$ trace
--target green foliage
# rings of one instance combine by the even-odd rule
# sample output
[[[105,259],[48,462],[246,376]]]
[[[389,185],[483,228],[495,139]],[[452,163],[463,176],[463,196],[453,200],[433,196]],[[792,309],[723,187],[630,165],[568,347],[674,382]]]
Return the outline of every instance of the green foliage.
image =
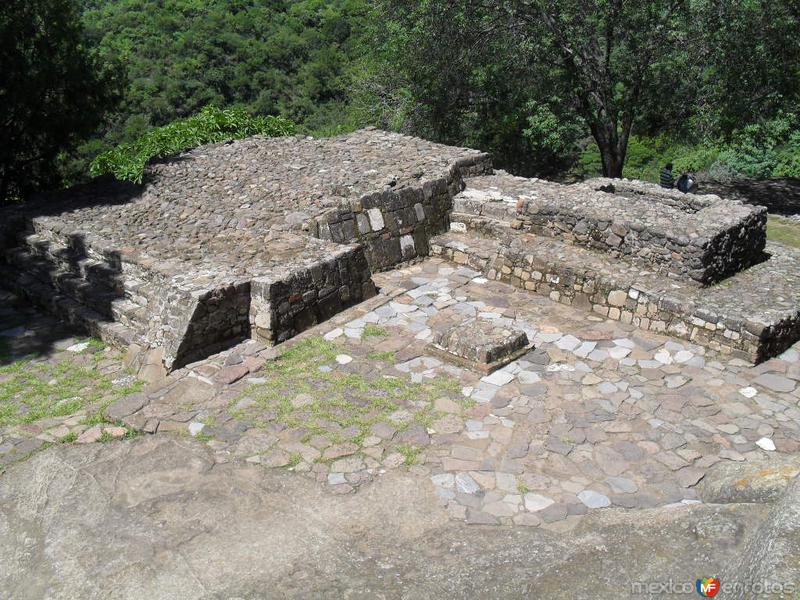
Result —
[[[656,182],[663,165],[672,161],[676,172],[693,171],[711,179],[724,180],[735,178],[800,177],[800,133],[798,129],[798,117],[794,114],[780,113],[777,117],[765,121],[749,124],[733,134],[729,142],[713,141],[693,143],[664,135],[631,138],[624,173],[624,177]],[[583,151],[574,173],[582,178],[596,176],[601,173],[599,152],[596,145],[592,144]]]
[[[652,178],[653,167],[667,155],[722,176],[796,175],[800,171],[797,136],[776,123],[795,110],[800,98],[800,17],[795,0],[698,0],[609,2],[576,0],[501,0],[497,2],[382,0],[8,0],[0,6],[0,140],[0,202],[21,198],[31,190],[84,180],[89,172],[111,172],[137,181],[148,158],[183,149],[177,131],[148,132],[195,115],[206,106],[237,106],[256,116],[281,115],[313,135],[334,135],[373,125],[492,152],[496,165],[522,175],[558,176],[574,165],[574,173],[594,173],[602,163],[591,138],[604,147],[606,171],[619,165],[629,132],[633,133],[624,174]]]
[[[373,59],[383,65],[358,82],[367,89],[381,124],[449,143],[478,146],[495,154],[496,164],[522,174],[548,175],[568,167],[578,156],[578,148],[594,137],[595,143],[579,156],[576,171],[594,174],[604,168],[597,144],[603,145],[607,172],[619,173],[619,162],[627,149],[627,175],[649,174],[664,152],[672,151],[696,167],[716,164],[721,173],[730,162],[747,173],[767,172],[767,166],[758,163],[775,163],[772,173],[797,172],[792,143],[761,161],[753,150],[750,157],[732,156],[728,162],[716,162],[724,148],[744,145],[730,139],[731,132],[747,124],[768,120],[795,106],[800,98],[800,22],[795,4],[779,0],[698,0],[671,2],[506,1],[485,3],[457,0],[448,3],[383,0],[377,3]],[[626,148],[628,131],[637,137]]]
[[[734,135],[732,145],[721,153],[718,160],[734,174],[755,178],[762,178],[774,176],[783,176],[800,177],[800,132],[798,128],[800,120],[795,114],[781,114],[773,119],[748,125]]]
[[[104,57],[125,62],[129,81],[119,115],[108,124],[105,140],[110,145],[131,142],[142,134],[142,127],[157,127],[194,114],[209,104],[224,106],[238,105],[257,115],[281,115],[314,131],[335,128],[345,116],[353,62],[359,51],[363,19],[369,5],[366,0],[187,0],[82,0],[84,8],[83,20],[90,44]]]
[[[147,163],[154,158],[164,158],[204,144],[219,142],[232,139],[239,139],[254,135],[279,136],[292,135],[295,130],[295,125],[283,117],[252,117],[242,108],[221,109],[209,106],[205,108],[196,116],[176,121],[168,125],[149,131],[132,143],[122,144],[111,150],[97,156],[91,164],[91,175],[96,176],[109,173],[114,175],[117,179],[141,183]]]
[[[481,148],[492,152],[497,166],[522,174],[553,174],[567,166],[577,153],[574,144],[574,116],[564,98],[565,90],[556,85],[533,85],[534,80],[548,78],[552,67],[531,61],[532,44],[516,38],[506,24],[506,2],[493,7],[467,0],[448,2],[410,2],[403,0],[385,0],[377,3],[368,31],[373,44],[365,58],[360,61],[353,99],[354,111],[362,115],[361,120],[440,142]]]
[[[93,133],[106,112],[114,103],[121,84],[116,71],[102,69],[97,54],[83,42],[78,10],[73,0],[4,0],[0,6],[0,134],[0,204],[20,199],[29,192],[38,188],[58,184],[56,158],[62,151],[72,148],[82,137]]]

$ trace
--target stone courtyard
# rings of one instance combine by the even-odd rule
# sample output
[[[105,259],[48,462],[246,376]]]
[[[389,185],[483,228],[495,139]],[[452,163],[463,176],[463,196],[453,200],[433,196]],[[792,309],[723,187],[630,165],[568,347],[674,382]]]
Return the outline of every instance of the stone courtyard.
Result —
[[[249,140],[203,148],[154,166],[143,190],[104,182],[70,192],[62,205],[35,204],[4,219],[8,280],[17,284],[0,315],[0,464],[7,470],[0,482],[70,452],[68,461],[103,461],[102,451],[72,449],[123,446],[135,453],[175,440],[203,469],[260,469],[291,478],[267,493],[302,503],[290,490],[301,490],[322,507],[352,500],[351,509],[372,515],[372,496],[402,480],[418,492],[410,519],[435,519],[448,540],[463,525],[488,527],[484,543],[515,531],[540,531],[590,544],[613,519],[697,520],[686,540],[721,540],[720,557],[748,556],[763,540],[773,510],[800,471],[800,251],[765,241],[766,210],[713,196],[684,196],[635,182],[596,180],[569,187],[492,172],[488,155],[371,130],[332,139]],[[798,547],[796,522],[786,543],[768,560],[727,571],[729,578],[797,578],[798,571],[782,558]],[[54,382],[46,403],[25,397],[19,359],[25,358]],[[0,551],[7,589],[16,589],[37,570],[9,548]],[[167,495],[190,468],[177,467],[159,477]],[[677,536],[662,538],[663,547],[694,556]],[[30,307],[29,299],[69,322],[63,326]],[[607,581],[597,597],[627,596]],[[718,517],[741,503],[743,517]],[[100,337],[107,345],[80,336],[75,326]],[[96,381],[80,378],[86,369],[96,369]],[[17,531],[7,515],[0,532]],[[530,589],[558,596],[541,582]]]

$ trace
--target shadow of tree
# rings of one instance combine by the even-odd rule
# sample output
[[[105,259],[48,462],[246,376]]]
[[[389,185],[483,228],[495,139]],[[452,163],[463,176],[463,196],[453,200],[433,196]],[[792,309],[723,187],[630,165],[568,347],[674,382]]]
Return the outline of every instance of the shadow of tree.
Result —
[[[800,179],[794,178],[774,178],[762,180],[739,180],[728,183],[714,182],[702,182],[699,193],[710,193],[752,204],[761,205],[767,207],[769,213],[786,216],[800,215]]]
[[[103,177],[86,184],[67,190],[38,195],[25,205],[0,209],[0,268],[5,276],[0,279],[0,286],[25,293],[25,301],[34,300],[47,310],[57,314],[67,322],[73,333],[77,327],[85,333],[93,333],[84,327],[81,310],[77,305],[82,305],[94,312],[98,320],[111,322],[113,301],[124,297],[125,292],[121,276],[121,254],[116,251],[104,251],[101,255],[90,249],[86,241],[84,232],[74,232],[59,238],[47,236],[30,239],[35,232],[34,221],[37,217],[58,215],[100,205],[117,205],[129,203],[142,193],[142,186],[117,181],[109,177]],[[38,341],[26,350],[38,354],[46,354],[49,336],[38,336]],[[70,305],[70,301],[75,305],[64,311],[64,305]]]

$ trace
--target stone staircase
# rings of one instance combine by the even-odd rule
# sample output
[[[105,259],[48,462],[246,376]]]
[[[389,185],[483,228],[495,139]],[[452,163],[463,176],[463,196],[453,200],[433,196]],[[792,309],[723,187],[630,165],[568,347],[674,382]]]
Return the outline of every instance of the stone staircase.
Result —
[[[64,237],[52,231],[38,232],[30,228],[18,233],[14,240],[17,245],[5,249],[3,271],[15,290],[33,303],[66,316],[72,324],[111,343],[123,346],[139,341],[145,334],[148,317],[149,296],[144,285],[137,285],[137,280],[127,274],[124,287],[121,280],[122,264],[113,257],[104,257],[85,249],[78,238]]]

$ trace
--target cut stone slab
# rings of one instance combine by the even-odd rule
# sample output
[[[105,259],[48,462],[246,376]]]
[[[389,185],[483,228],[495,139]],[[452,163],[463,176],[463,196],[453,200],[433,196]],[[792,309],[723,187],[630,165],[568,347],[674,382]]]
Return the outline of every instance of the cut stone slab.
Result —
[[[540,511],[554,504],[554,500],[548,497],[533,493],[525,493],[524,500],[525,508],[530,512],[535,512]]]
[[[606,482],[615,493],[621,493],[628,494],[638,492],[638,487],[636,483],[629,479],[621,477],[610,477],[605,480]]]
[[[150,402],[145,393],[137,393],[128,396],[110,405],[106,411],[106,417],[112,421],[118,421],[125,417],[135,413],[140,410]]]
[[[753,382],[775,392],[786,393],[792,392],[797,385],[795,381],[783,376],[771,373],[764,373],[755,379]]]
[[[764,437],[755,442],[757,446],[768,452],[772,452],[776,450],[776,447],[774,443],[771,439]]]

